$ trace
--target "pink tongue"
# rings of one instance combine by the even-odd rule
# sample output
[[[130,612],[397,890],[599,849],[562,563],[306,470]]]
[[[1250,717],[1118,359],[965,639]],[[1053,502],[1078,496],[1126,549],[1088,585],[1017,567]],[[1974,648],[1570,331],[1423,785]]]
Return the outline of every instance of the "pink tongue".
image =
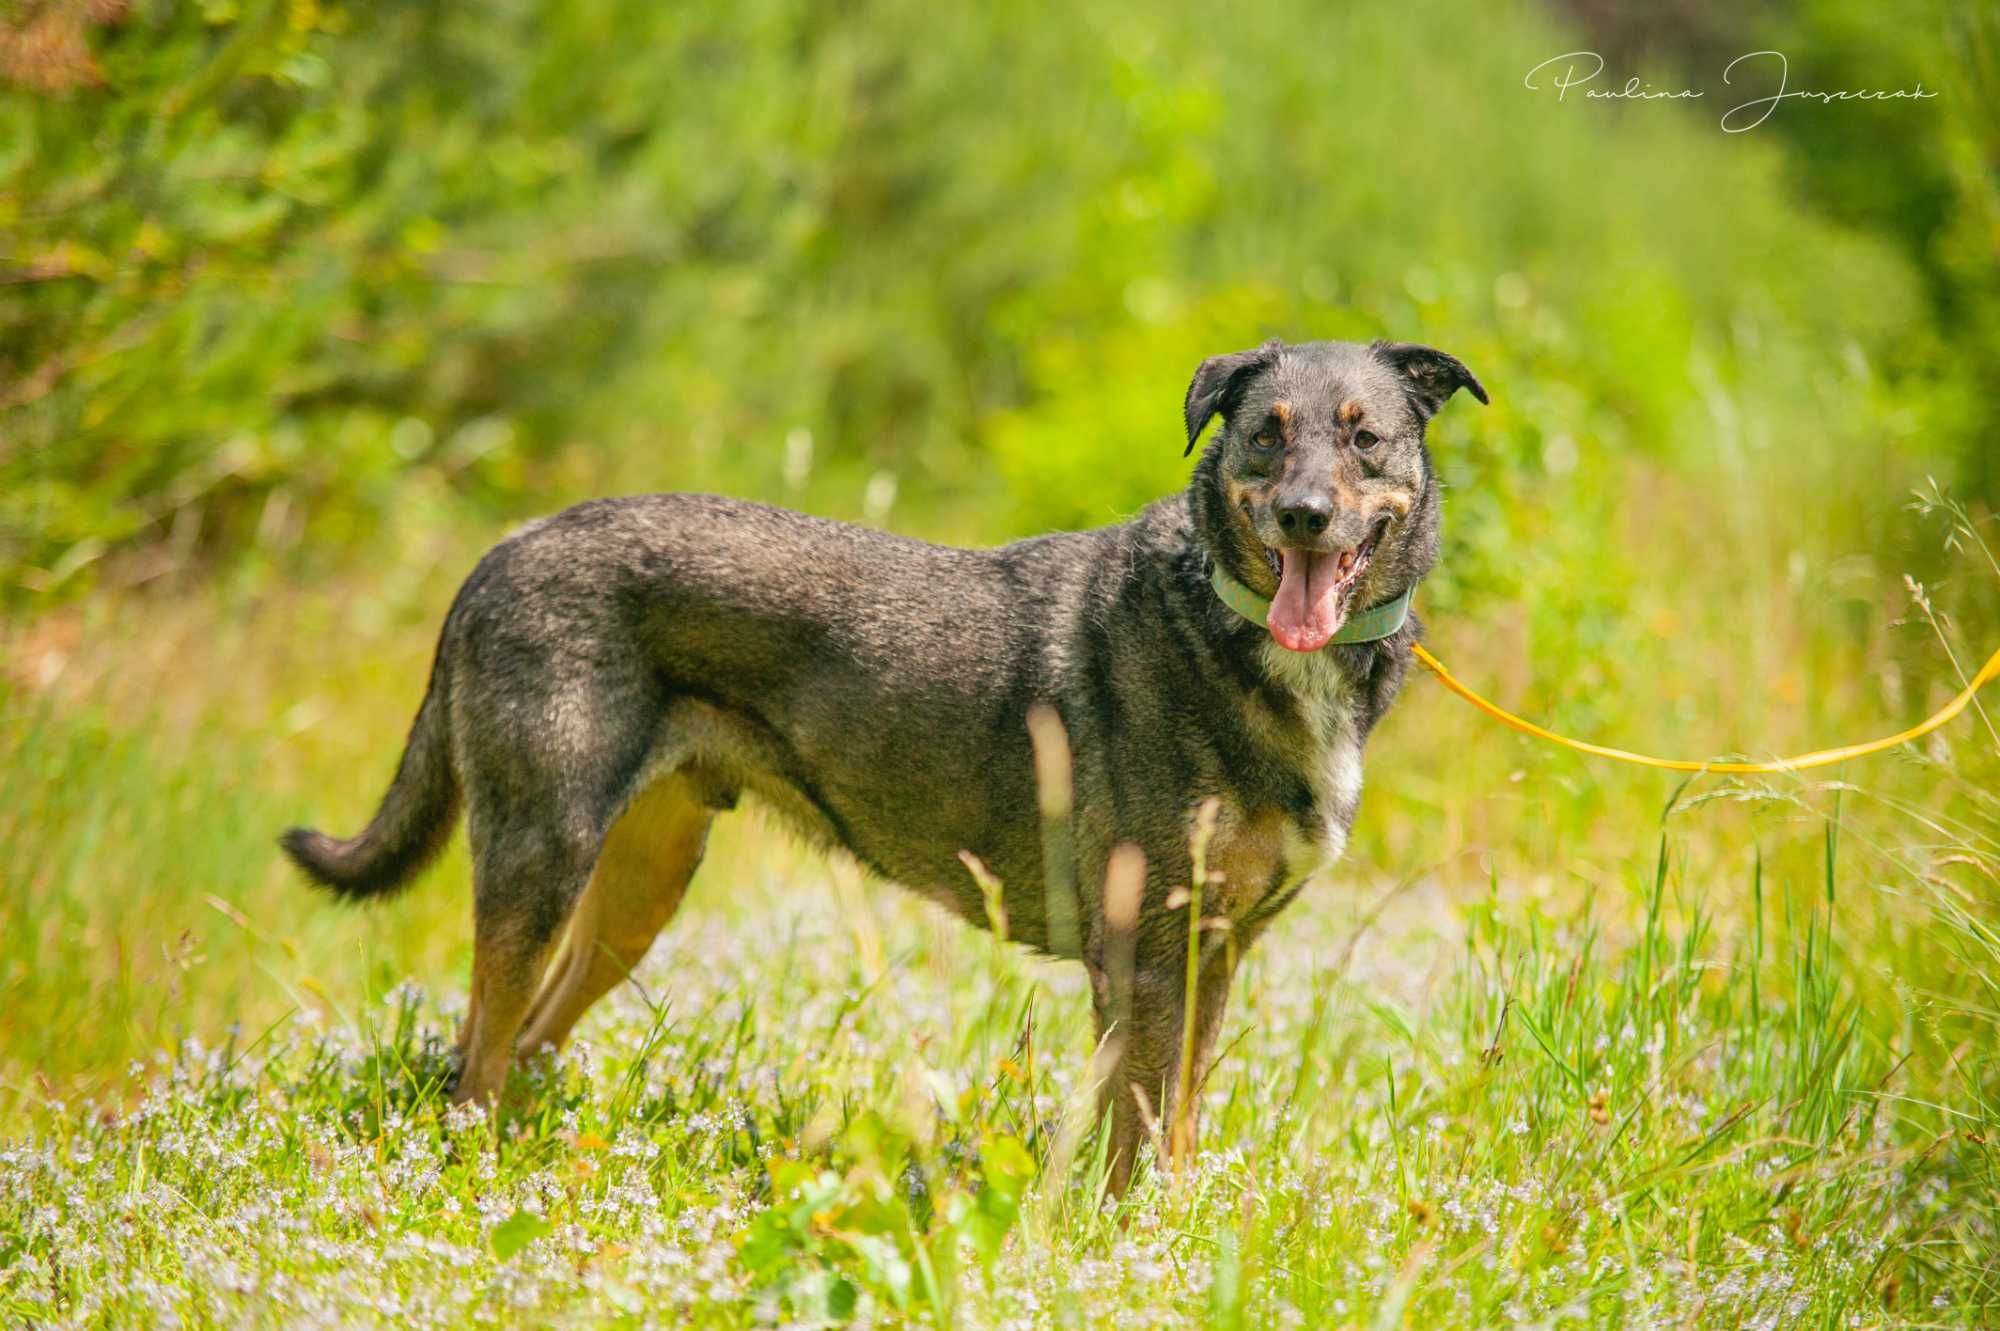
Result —
[[[1281,550],[1282,568],[1279,589],[1272,601],[1267,620],[1269,630],[1279,645],[1296,652],[1312,652],[1324,647],[1341,626],[1345,617],[1339,602],[1338,556],[1290,549]]]

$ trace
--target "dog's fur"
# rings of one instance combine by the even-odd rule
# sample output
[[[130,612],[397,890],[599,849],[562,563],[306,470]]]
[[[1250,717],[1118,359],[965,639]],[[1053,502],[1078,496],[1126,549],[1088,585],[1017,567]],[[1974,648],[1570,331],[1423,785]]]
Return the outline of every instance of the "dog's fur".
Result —
[[[444,623],[429,685],[393,783],[368,829],[346,841],[295,828],[282,844],[309,876],[348,898],[381,896],[406,883],[439,849],[464,806],[474,867],[475,961],[458,1098],[492,1103],[518,1048],[560,1045],[583,1012],[633,968],[677,908],[714,814],[752,793],[803,833],[980,924],[989,911],[958,852],[972,850],[1002,882],[1010,936],[1090,968],[1101,1030],[1129,1011],[1107,1087],[1114,1187],[1123,1188],[1148,1121],[1169,1122],[1180,1081],[1191,811],[1218,801],[1194,1042],[1196,1086],[1211,1056],[1235,957],[1295,895],[1305,875],[1342,853],[1360,794],[1362,745],[1402,683],[1416,623],[1381,641],[1293,654],[1221,603],[1208,583],[1211,561],[1264,596],[1275,593],[1278,548],[1348,551],[1379,537],[1350,597],[1355,608],[1385,602],[1423,578],[1439,552],[1440,505],[1423,429],[1456,388],[1486,393],[1457,359],[1423,346],[1275,342],[1202,363],[1185,397],[1188,450],[1214,415],[1224,418],[1186,489],[1119,525],[978,551],[947,548],[732,499],[682,493],[587,502],[524,529],[489,552],[466,581]],[[1053,706],[1073,747],[1073,903],[1044,897],[1044,841],[1027,716],[1037,702]],[[1114,994],[1102,884],[1114,844],[1143,849],[1145,869],[1128,991]],[[544,980],[544,964],[567,923],[568,953]]]

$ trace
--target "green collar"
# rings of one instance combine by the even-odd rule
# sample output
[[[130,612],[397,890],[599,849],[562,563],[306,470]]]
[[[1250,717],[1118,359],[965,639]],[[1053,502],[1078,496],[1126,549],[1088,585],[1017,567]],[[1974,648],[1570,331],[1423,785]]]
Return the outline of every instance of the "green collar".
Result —
[[[1413,586],[1393,599],[1350,616],[1330,640],[1329,645],[1371,642],[1387,638],[1401,630],[1407,620],[1410,601],[1414,590]],[[1222,602],[1246,620],[1261,626],[1267,623],[1270,602],[1211,562],[1210,583]]]

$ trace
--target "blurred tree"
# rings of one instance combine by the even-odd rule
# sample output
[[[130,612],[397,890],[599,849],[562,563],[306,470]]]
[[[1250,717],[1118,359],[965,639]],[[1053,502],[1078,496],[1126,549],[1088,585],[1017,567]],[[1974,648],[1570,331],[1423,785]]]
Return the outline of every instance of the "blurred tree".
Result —
[[[1807,2],[1680,0],[1661,6],[1634,6],[1598,0],[1556,0],[1557,8],[1578,19],[1615,68],[1666,64],[1719,89],[1723,68],[1741,53],[1769,48],[1787,55],[1792,89],[1924,89],[1938,96],[1924,101],[1851,101],[1831,107],[1791,102],[1758,128],[1786,144],[1788,172],[1801,197],[1830,219],[1892,239],[1921,275],[1953,365],[1940,371],[1927,338],[1901,353],[1890,347],[1888,366],[1903,382],[1941,384],[1949,394],[1963,487],[2000,507],[2000,6],[1932,0],[1888,6],[1868,0],[1811,0]]]
[[[1937,281],[1900,235],[1866,234],[1798,207],[1769,148],[1663,107],[1600,115],[1523,93],[1521,72],[1569,39],[1545,14],[1448,0],[1392,13],[1274,4],[1219,23],[1207,6],[1170,4],[1141,17],[1094,0],[1018,13],[938,12],[913,0],[753,0],[710,10],[629,0],[344,6],[316,0],[23,0],[0,16],[0,596],[53,596],[178,568],[338,559],[363,543],[463,512],[487,523],[607,489],[713,486],[962,538],[1110,518],[1179,483],[1178,390],[1200,355],[1278,334],[1429,337],[1473,358],[1504,404],[1457,427],[1477,437],[1453,521],[1504,578],[1505,506],[1557,460],[1610,449],[1785,448],[1810,461],[1857,449],[1970,453],[1989,406],[1936,298]],[[1974,281],[1986,235],[1958,208],[1933,260]]]

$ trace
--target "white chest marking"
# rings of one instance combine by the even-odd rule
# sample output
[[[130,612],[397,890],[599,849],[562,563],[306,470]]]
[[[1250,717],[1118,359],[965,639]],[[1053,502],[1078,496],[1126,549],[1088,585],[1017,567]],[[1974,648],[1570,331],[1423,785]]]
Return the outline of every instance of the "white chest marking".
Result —
[[[1287,878],[1302,878],[1337,861],[1346,848],[1348,823],[1358,803],[1362,785],[1361,739],[1352,721],[1352,683],[1324,653],[1296,654],[1267,641],[1262,648],[1266,669],[1298,699],[1300,711],[1310,729],[1313,756],[1309,773],[1317,815],[1317,836],[1303,837],[1288,824],[1286,831]]]

